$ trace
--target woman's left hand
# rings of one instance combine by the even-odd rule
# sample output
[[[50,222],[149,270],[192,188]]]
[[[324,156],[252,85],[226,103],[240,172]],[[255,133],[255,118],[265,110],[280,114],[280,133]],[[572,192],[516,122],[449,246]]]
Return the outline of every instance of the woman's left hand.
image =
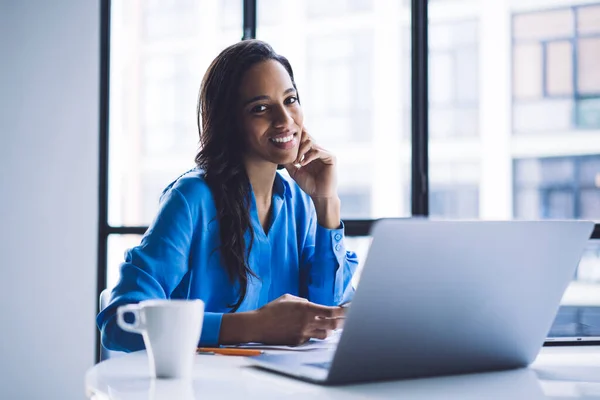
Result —
[[[290,175],[298,184],[302,190],[310,196],[313,200],[337,198],[337,184],[335,167],[336,165],[336,160],[334,155],[316,144],[303,127],[297,159],[291,164],[285,165],[286,169]]]

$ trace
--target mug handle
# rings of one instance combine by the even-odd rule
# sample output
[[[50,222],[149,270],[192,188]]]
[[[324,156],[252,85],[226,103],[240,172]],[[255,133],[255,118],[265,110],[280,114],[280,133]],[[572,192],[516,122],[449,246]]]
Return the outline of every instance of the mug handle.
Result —
[[[143,312],[143,307],[138,304],[126,304],[128,305],[119,306],[117,309],[117,322],[118,326],[124,330],[129,332],[141,334],[145,331],[145,320]],[[131,323],[126,322],[124,318],[124,314],[128,312],[132,313],[134,316],[134,321]]]

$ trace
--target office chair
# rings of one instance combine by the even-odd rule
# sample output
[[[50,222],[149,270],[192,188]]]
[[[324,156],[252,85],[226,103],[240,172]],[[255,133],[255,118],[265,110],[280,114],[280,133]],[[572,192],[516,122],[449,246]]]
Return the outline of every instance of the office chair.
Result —
[[[112,358],[118,357],[124,355],[125,353],[117,351],[113,351],[105,348],[101,343],[99,343],[100,349],[100,361],[103,361],[107,359]],[[100,293],[99,304],[99,310],[101,311],[107,306],[110,301],[110,295],[111,289],[105,289]]]

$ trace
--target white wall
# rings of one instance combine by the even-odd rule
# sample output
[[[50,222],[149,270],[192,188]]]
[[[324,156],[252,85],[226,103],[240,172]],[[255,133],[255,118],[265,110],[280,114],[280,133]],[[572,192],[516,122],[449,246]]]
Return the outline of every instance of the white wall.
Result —
[[[84,399],[84,372],[94,363],[97,212],[99,53],[99,0],[0,0],[0,399]]]

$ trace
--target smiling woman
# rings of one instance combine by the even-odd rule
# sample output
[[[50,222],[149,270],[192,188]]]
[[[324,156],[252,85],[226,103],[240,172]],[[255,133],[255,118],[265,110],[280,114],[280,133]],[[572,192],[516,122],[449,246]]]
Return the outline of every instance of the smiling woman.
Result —
[[[279,61],[269,60],[255,65],[247,71],[241,85],[241,96],[243,104],[242,113],[240,120],[243,134],[248,138],[249,156],[255,158],[269,160],[277,164],[288,164],[296,159],[304,118],[302,110],[298,101],[297,91],[288,71]],[[265,93],[259,95],[255,93]]]
[[[351,281],[357,265],[357,255],[344,249],[344,226],[340,220],[340,202],[337,191],[335,157],[314,142],[306,130],[292,69],[288,61],[263,41],[247,40],[228,47],[210,64],[202,82],[198,104],[198,125],[201,147],[196,157],[197,168],[183,174],[163,191],[159,212],[139,245],[127,251],[110,303],[97,317],[104,346],[112,350],[131,351],[143,348],[142,337],[122,331],[115,323],[116,308],[122,305],[154,298],[201,299],[206,303],[202,335],[198,344],[206,345],[257,342],[276,344],[298,344],[313,338],[325,338],[342,323],[345,310],[337,305],[350,301],[354,291]],[[279,172],[284,167],[290,177]]]

